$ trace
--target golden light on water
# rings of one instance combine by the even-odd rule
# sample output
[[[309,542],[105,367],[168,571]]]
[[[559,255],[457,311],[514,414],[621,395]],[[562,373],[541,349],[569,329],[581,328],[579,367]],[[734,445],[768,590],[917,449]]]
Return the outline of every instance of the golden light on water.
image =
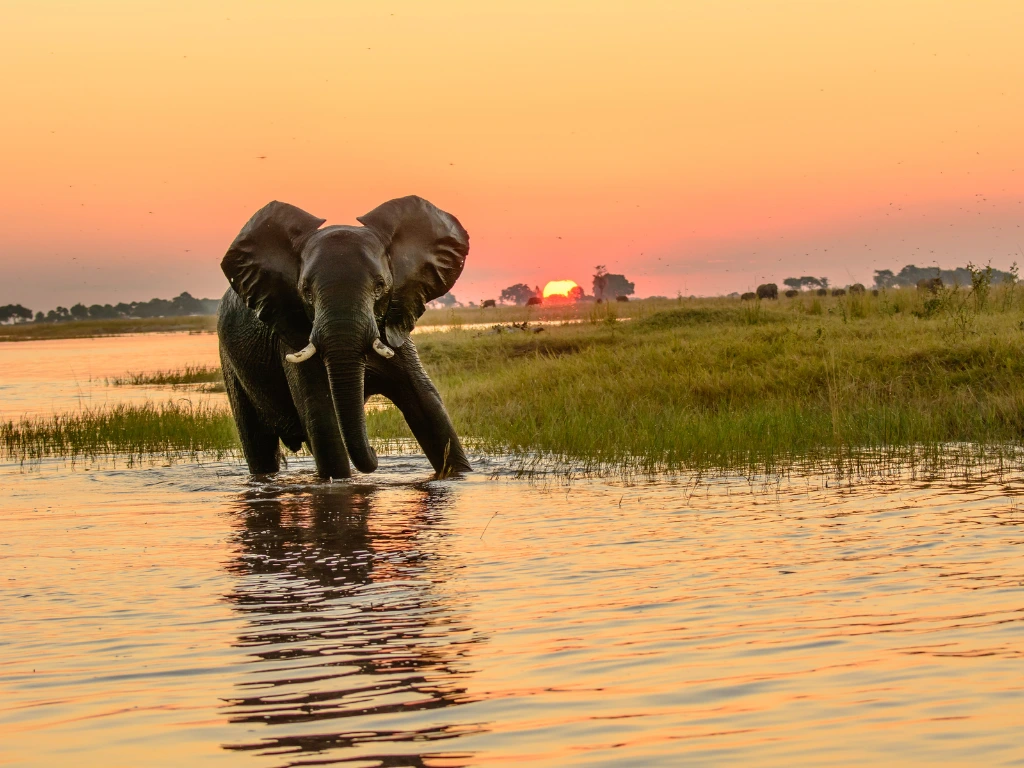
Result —
[[[568,297],[569,291],[578,286],[577,283],[571,280],[554,280],[548,282],[543,289],[542,294],[544,299],[552,296],[563,296]]]

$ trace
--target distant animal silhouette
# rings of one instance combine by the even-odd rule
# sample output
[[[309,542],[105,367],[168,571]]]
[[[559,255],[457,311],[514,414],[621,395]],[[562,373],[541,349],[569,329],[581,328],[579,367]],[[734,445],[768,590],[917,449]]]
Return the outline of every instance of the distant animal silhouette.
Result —
[[[528,298],[526,305],[529,306],[534,306],[542,304],[542,298],[535,296]]]
[[[778,297],[778,289],[777,285],[773,283],[759,285],[756,292],[756,294],[758,299],[769,299],[776,300]]]
[[[828,289],[824,288],[820,288],[816,290],[816,295],[819,296],[827,296],[828,294]]]
[[[629,300],[628,296],[623,295],[620,295],[616,296],[616,301],[619,302],[628,302]]]
[[[484,300],[482,304],[482,308],[496,307],[496,301],[492,299]]]
[[[848,290],[850,294],[864,294],[866,291],[864,284],[857,283],[850,286]]]
[[[752,292],[746,292],[741,295],[741,301],[747,301],[756,299],[757,297],[756,293]]]
[[[784,295],[788,298],[793,298],[799,295],[800,291],[794,289],[790,289],[786,291]]]
[[[833,288],[831,294],[835,297],[842,296],[846,295],[846,290],[842,288]]]

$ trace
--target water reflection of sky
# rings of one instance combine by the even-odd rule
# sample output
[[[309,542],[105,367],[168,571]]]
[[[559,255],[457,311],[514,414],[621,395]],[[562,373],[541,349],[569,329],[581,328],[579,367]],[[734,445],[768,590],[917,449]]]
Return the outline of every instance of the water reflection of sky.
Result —
[[[0,343],[0,418],[15,419],[24,414],[42,415],[110,405],[121,402],[164,401],[181,397],[227,403],[223,395],[201,395],[194,391],[164,387],[111,386],[104,380],[122,376],[129,372],[148,372],[173,370],[188,365],[219,366],[216,334],[160,333],[91,338]]]
[[[204,760],[243,765],[325,764],[451,766],[503,763],[552,765],[805,764],[995,764],[1024,759],[1018,735],[1024,716],[1024,568],[1020,556],[1024,516],[1016,499],[1017,475],[969,483],[905,478],[824,489],[821,478],[795,476],[767,490],[730,477],[703,483],[667,478],[633,484],[602,480],[535,484],[501,474],[501,462],[477,459],[480,471],[463,480],[428,482],[429,466],[417,457],[383,457],[379,473],[347,483],[317,484],[303,458],[273,483],[254,482],[234,463],[115,470],[75,469],[49,461],[28,472],[8,466],[0,475],[7,502],[0,557],[6,589],[0,592],[0,755],[19,763],[182,765]]]

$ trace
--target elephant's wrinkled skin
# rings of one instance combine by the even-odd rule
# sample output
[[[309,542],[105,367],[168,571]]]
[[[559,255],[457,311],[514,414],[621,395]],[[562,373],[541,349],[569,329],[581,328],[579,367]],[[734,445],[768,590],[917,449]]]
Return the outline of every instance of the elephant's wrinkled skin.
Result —
[[[220,265],[231,284],[221,305],[218,327],[224,381],[248,466],[253,474],[277,472],[280,462],[279,440],[294,451],[307,444],[321,477],[339,478],[351,476],[349,457],[358,470],[371,473],[377,466],[377,457],[367,438],[364,401],[375,393],[389,398],[400,410],[439,476],[471,469],[444,405],[422,366],[409,335],[426,302],[447,293],[461,273],[469,247],[468,235],[457,219],[416,196],[391,200],[358,219],[365,226],[330,226],[320,229],[324,221],[288,204],[273,201],[255,214],[232,244]]]

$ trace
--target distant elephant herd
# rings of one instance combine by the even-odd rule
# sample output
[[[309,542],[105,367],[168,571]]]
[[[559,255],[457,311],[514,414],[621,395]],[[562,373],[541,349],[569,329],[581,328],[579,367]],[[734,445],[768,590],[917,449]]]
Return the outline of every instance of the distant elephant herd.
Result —
[[[756,291],[743,293],[740,298],[744,301],[759,299],[777,300],[779,295],[778,286],[773,283],[759,285]],[[816,289],[812,294],[819,296],[843,296],[849,293],[855,295],[868,293],[863,284],[857,283],[845,288],[835,288],[831,289],[823,288]],[[802,292],[794,289],[786,290],[783,296],[790,298],[799,296]],[[872,289],[871,294],[876,297],[879,293],[878,289]],[[941,280],[937,279],[939,283],[941,287]],[[931,283],[935,281],[921,281]]]

